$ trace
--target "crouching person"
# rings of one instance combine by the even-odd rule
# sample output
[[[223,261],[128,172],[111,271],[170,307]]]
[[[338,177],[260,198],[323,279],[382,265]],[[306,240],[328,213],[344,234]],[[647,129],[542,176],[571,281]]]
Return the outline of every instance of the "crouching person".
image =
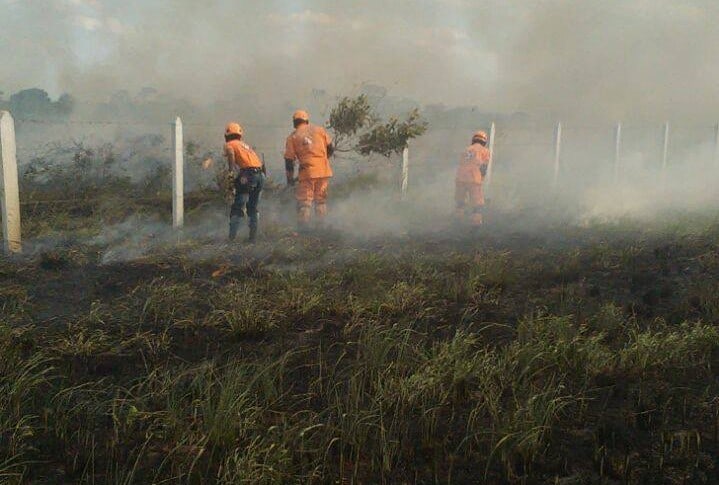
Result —
[[[259,215],[258,206],[265,179],[264,167],[260,159],[251,147],[243,141],[243,128],[237,123],[228,123],[225,132],[225,155],[228,161],[228,168],[234,184],[235,194],[230,213],[229,236],[230,241],[235,239],[241,223],[244,217],[248,217],[249,233],[248,242],[255,242],[257,234]]]

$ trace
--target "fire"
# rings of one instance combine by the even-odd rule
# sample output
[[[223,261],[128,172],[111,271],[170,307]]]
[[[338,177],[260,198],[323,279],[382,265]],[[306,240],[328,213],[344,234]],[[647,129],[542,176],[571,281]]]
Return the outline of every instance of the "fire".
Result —
[[[230,270],[229,265],[223,264],[217,270],[213,271],[212,275],[212,278],[218,278],[222,276]]]

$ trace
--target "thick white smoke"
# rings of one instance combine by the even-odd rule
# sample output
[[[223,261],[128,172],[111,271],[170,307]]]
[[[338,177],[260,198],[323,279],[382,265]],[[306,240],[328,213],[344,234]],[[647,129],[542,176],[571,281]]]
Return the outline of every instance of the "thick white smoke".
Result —
[[[425,104],[478,105],[483,111],[512,111],[610,119],[714,119],[719,111],[719,66],[712,57],[712,46],[719,44],[719,31],[714,24],[719,8],[712,0],[652,0],[624,2],[486,0],[482,2],[456,0],[338,1],[207,1],[173,0],[114,2],[98,0],[49,0],[45,2],[0,1],[1,89],[7,92],[24,87],[37,86],[103,99],[120,88],[136,92],[146,85],[194,103],[267,120],[289,108],[311,102],[312,92],[347,93],[367,80]]]
[[[486,128],[490,119],[498,120],[495,175],[489,203],[497,213],[519,212],[557,220],[611,219],[629,214],[648,217],[679,208],[699,208],[715,203],[712,125],[719,117],[719,63],[714,61],[712,47],[719,44],[719,31],[714,24],[719,8],[712,0],[573,1],[471,0],[410,0],[353,2],[332,0],[210,1],[171,0],[114,2],[98,0],[49,0],[45,2],[0,1],[0,89],[7,94],[29,86],[45,87],[55,95],[68,91],[87,103],[105,100],[122,89],[136,94],[148,85],[157,89],[166,101],[161,113],[148,111],[146,119],[163,124],[174,102],[186,120],[186,138],[215,149],[220,145],[223,123],[235,118],[245,125],[248,140],[264,153],[273,176],[282,179],[282,144],[291,128],[287,117],[297,107],[309,107],[319,124],[338,95],[356,94],[366,82],[386,87],[393,97],[379,100],[379,110],[394,112],[396,107],[431,106],[426,112],[445,112],[441,122],[434,118],[427,134],[411,146],[412,167],[409,205],[396,204],[396,195],[385,189],[364,190],[336,202],[331,217],[338,228],[357,237],[407,233],[418,228],[441,230],[448,225],[453,206],[453,178],[457,157],[474,129]],[[553,188],[553,131],[557,119],[565,123],[559,184]],[[624,121],[620,178],[614,179],[613,125]],[[660,174],[662,122],[672,121],[669,167]],[[337,181],[364,169],[361,162],[339,167]],[[117,245],[128,227],[120,225],[108,242]],[[168,126],[148,128],[167,137]],[[39,127],[36,136],[47,136],[52,128]],[[81,102],[75,115],[91,113]]]

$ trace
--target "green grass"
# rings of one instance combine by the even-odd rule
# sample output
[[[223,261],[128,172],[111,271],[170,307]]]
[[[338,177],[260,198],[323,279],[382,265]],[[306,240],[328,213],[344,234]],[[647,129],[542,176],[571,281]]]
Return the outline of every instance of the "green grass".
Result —
[[[164,243],[137,261],[101,265],[102,246],[83,243],[46,251],[24,260],[0,260],[0,483],[271,483],[716,483],[719,446],[719,393],[714,370],[719,362],[719,294],[716,289],[718,218],[701,214],[679,224],[624,222],[563,229],[567,245],[537,244],[499,235],[385,239],[379,249],[346,240],[289,237],[286,231],[276,230],[277,241],[262,241],[254,248],[221,248],[196,257],[204,242],[190,240],[176,246]]]

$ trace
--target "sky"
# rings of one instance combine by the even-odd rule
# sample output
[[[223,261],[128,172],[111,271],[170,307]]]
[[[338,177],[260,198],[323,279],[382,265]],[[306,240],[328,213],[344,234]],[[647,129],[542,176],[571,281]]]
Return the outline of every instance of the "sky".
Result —
[[[702,121],[719,119],[719,30],[716,25],[719,3],[713,0],[369,0],[202,0],[0,0],[0,89],[7,94],[26,87],[43,87],[55,96],[66,91],[82,99],[104,99],[122,88],[134,93],[147,86],[199,105],[245,98],[259,104],[286,103],[297,105],[315,88],[338,95],[354,93],[363,82],[383,85],[394,95],[414,99],[421,103],[478,107],[489,112],[523,112],[566,116],[614,119],[677,119]]]

